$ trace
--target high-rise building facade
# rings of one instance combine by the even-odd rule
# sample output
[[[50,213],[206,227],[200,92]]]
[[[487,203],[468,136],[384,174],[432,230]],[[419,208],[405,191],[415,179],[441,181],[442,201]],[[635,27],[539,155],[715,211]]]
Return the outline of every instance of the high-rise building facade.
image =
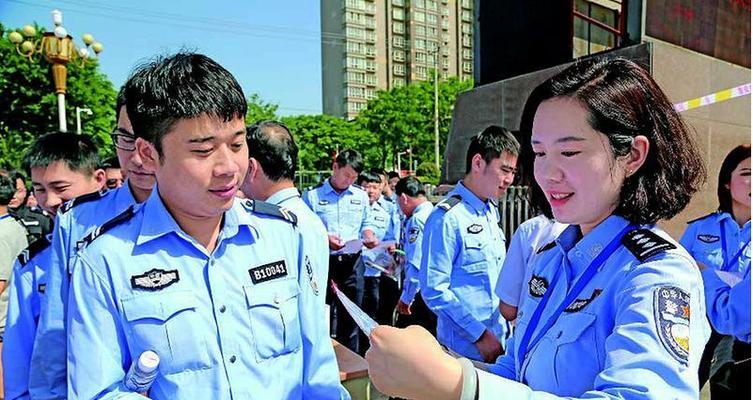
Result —
[[[351,119],[366,107],[367,101],[375,97],[378,90],[384,90],[432,78],[432,71],[437,69],[441,78],[456,76],[462,79],[473,78],[473,62],[474,0],[321,0],[322,75],[323,111],[327,114]]]

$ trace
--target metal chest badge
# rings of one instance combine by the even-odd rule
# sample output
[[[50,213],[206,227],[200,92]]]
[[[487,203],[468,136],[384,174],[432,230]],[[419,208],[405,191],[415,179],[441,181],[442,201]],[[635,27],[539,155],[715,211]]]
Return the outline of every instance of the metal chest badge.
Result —
[[[687,364],[688,360],[690,330],[689,323],[690,317],[689,294],[683,290],[676,287],[665,286],[655,289],[654,294],[654,311],[656,326],[661,341],[667,351],[683,364]]]

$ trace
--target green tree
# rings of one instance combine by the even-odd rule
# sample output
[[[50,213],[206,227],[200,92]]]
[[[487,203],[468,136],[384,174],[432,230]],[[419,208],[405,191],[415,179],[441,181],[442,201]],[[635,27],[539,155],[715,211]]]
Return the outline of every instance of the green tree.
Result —
[[[356,121],[379,138],[381,162],[386,165],[394,163],[398,152],[411,148],[415,159],[420,163],[434,161],[434,84],[432,80],[378,92],[376,99],[369,101],[366,109],[359,114]],[[471,89],[474,85],[471,80],[462,81],[454,77],[440,81],[438,87],[439,111],[440,158],[444,153],[454,105],[458,93]]]
[[[0,108],[0,167],[9,168],[20,168],[21,158],[32,141],[38,136],[45,133],[58,130],[57,100],[51,73],[51,64],[43,57],[35,54],[33,62],[19,54],[14,45],[7,38],[7,34],[12,31],[0,24],[0,60],[0,97],[5,102],[4,107]],[[114,110],[116,94],[111,82],[99,70],[97,61],[92,59],[83,64],[79,58],[68,63],[66,103],[66,117],[69,131],[75,130],[75,107],[90,108],[94,115],[82,115],[82,131],[92,136],[95,142],[100,147],[103,158],[114,153],[108,136],[115,123],[115,114]],[[38,34],[36,40],[40,39],[43,28],[36,26]]]
[[[265,102],[258,93],[253,93],[249,98],[246,119],[245,119],[247,126],[257,122],[265,120],[277,120],[277,112],[279,105],[275,103]]]

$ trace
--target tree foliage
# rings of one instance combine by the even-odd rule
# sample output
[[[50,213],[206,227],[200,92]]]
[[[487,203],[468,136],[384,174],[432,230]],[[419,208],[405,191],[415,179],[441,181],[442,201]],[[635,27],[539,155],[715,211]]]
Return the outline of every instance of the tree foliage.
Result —
[[[58,130],[57,98],[55,94],[50,62],[36,54],[32,61],[18,53],[14,45],[6,38],[10,30],[0,24],[0,60],[0,96],[5,104],[0,110],[0,168],[19,168],[24,153],[32,141],[42,134]],[[82,64],[80,59],[76,59],[67,64],[66,119],[69,131],[75,131],[76,127],[75,107],[92,109],[93,115],[81,114],[83,133],[91,135],[98,146],[103,157],[111,155],[113,151],[108,135],[115,123],[115,115],[114,111],[116,92],[107,77],[99,71],[98,63],[95,59]],[[45,30],[37,25],[37,40],[41,39],[41,32]]]
[[[277,120],[277,112],[279,105],[275,103],[265,102],[258,93],[253,93],[248,100],[247,114],[245,120],[247,125],[266,120]]]

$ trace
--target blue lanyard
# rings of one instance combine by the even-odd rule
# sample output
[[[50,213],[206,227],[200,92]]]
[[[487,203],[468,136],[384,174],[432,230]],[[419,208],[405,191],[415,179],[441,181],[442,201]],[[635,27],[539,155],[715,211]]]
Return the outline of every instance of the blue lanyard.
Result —
[[[561,266],[556,270],[553,278],[546,292],[531,317],[520,343],[517,355],[519,368],[522,370],[523,363],[526,355],[538,342],[554,324],[566,307],[572,303],[584,288],[593,278],[601,265],[620,247],[622,237],[628,232],[637,228],[637,226],[631,224],[622,229],[602,251],[597,256],[585,270],[579,279],[565,297],[565,298],[538,333],[536,337],[531,341],[531,337],[541,318],[541,316],[557,282],[560,272],[563,268]]]
[[[0,216],[0,221],[4,220],[5,219],[10,217],[12,215],[8,214],[4,214],[6,215]]]
[[[721,268],[724,271],[728,271],[737,263],[745,248],[750,244],[751,240],[752,239],[748,238],[747,242],[741,247],[733,257],[733,258],[728,261],[727,254],[727,250],[726,231],[724,228],[724,219],[720,223],[720,231],[722,246],[723,262]]]

